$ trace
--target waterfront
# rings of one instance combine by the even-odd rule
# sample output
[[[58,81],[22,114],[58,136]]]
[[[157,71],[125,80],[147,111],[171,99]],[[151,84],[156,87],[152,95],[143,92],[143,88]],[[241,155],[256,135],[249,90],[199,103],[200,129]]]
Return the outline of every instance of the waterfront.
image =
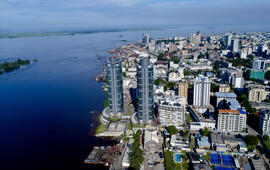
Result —
[[[101,110],[103,106],[104,94],[101,88],[102,84],[93,81],[93,77],[100,71],[105,59],[110,55],[106,52],[115,47],[128,43],[135,42],[140,39],[144,31],[128,32],[123,32],[101,33],[85,35],[65,36],[4,39],[0,39],[0,59],[17,58],[38,59],[38,63],[26,68],[0,77],[0,92],[1,96],[0,101],[1,115],[0,119],[1,137],[1,162],[0,169],[78,169],[83,166],[83,161],[89,153],[92,146],[103,143],[88,135],[92,116],[88,113],[92,110]],[[171,29],[167,30],[147,32],[151,35],[163,37],[188,34],[193,31],[201,30],[203,32],[220,31],[210,28],[205,30],[194,27],[193,30],[189,29],[184,31]],[[102,58],[97,60],[97,53]],[[128,42],[121,42],[124,38]],[[119,37],[120,33],[123,37]]]

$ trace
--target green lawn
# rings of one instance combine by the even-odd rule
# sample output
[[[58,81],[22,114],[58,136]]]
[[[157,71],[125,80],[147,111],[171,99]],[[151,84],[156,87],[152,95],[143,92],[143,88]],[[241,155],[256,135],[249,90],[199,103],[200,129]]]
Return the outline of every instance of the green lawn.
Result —
[[[102,124],[101,124],[97,127],[96,132],[96,134],[98,134],[102,133],[104,129],[104,125]]]
[[[194,122],[194,121],[190,115],[189,113],[187,116],[187,121],[190,122]]]
[[[133,128],[143,128],[145,126],[137,124],[132,124]]]
[[[128,125],[128,130],[132,130],[131,122],[129,122]]]
[[[269,150],[270,148],[270,144],[269,140],[264,140],[264,141],[267,146]]]

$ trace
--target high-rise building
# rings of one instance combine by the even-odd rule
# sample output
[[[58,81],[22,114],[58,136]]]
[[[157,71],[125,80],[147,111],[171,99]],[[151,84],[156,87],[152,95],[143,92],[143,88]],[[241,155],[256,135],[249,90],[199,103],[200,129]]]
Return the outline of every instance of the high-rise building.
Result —
[[[198,31],[197,34],[191,34],[190,39],[190,44],[195,45],[199,45],[201,42],[201,38],[202,36],[200,31]]]
[[[201,38],[202,36],[200,31],[198,31],[196,37],[196,44],[200,44],[201,42]]]
[[[231,48],[232,36],[230,33],[228,36],[227,34],[226,41],[227,45],[227,49],[230,49]]]
[[[259,117],[259,127],[262,135],[266,135],[270,136],[270,110],[266,110],[262,111],[262,112]]]
[[[190,39],[190,44],[195,45],[196,43],[196,35],[195,34],[191,34]]]
[[[108,89],[109,107],[112,116],[118,115],[122,113],[124,109],[123,87],[122,71],[122,67],[121,60],[116,58],[117,57],[110,57],[109,60],[109,64],[107,65],[108,81]]]
[[[251,102],[261,102],[266,99],[266,90],[262,87],[264,86],[253,86],[255,87],[250,87],[248,90],[248,100]]]
[[[235,110],[224,109],[226,110],[219,109],[218,112],[218,120],[217,129],[221,131],[230,132],[243,132],[246,128],[246,122],[247,118],[246,113],[244,110],[241,109]]]
[[[143,45],[149,44],[150,42],[150,36],[147,34],[143,34],[143,38],[142,41]]]
[[[185,81],[181,81],[180,83],[179,81],[178,90],[178,96],[186,97],[185,98],[185,104],[189,103],[188,102],[188,86],[189,86],[187,82]]]
[[[232,51],[235,52],[239,52],[239,39],[234,39],[232,42]]]
[[[174,96],[165,96],[161,102],[158,108],[159,114],[159,118],[161,125],[165,126],[169,126],[173,125],[177,127],[178,128],[184,124],[185,120],[185,99],[184,97]]]
[[[142,58],[137,66],[137,98],[138,116],[140,120],[140,121],[145,123],[150,122],[153,120],[153,100],[154,102],[153,95],[153,67],[150,63],[150,60],[147,58]]]
[[[210,104],[210,93],[211,83],[207,77],[199,76],[201,77],[196,77],[194,81],[194,88],[193,101],[193,105],[195,106],[202,107],[206,106],[207,108]]]

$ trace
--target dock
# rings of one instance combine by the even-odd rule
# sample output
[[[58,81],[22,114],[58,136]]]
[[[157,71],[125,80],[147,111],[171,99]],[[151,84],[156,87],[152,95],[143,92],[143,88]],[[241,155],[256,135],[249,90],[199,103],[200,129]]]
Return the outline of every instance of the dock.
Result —
[[[88,156],[85,160],[84,163],[87,164],[100,164],[109,167],[113,164],[116,159],[121,155],[120,152],[120,148],[116,145],[114,146],[109,146],[105,147],[103,146],[97,147],[99,146],[94,147],[90,154]]]

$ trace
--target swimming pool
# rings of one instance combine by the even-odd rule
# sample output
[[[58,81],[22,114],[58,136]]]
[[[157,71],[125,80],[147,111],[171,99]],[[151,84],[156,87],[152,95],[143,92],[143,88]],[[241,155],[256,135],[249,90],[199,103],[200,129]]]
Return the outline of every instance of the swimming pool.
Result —
[[[180,163],[181,161],[181,154],[175,153],[174,156],[174,160],[176,163]]]

